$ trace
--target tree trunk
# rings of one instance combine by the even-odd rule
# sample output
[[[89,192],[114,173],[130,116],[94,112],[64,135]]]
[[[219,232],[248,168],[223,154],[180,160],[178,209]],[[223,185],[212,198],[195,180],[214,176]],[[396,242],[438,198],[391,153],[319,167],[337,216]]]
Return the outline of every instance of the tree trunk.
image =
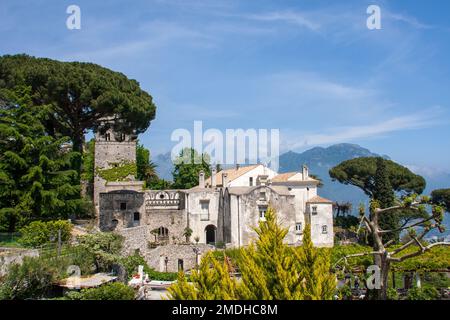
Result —
[[[73,142],[73,151],[77,152],[80,154],[78,155],[72,159],[72,168],[78,172],[78,180],[80,177],[82,166],[82,159],[83,149],[84,135],[82,134],[79,135],[75,134],[75,136],[71,139],[73,139],[72,144]]]

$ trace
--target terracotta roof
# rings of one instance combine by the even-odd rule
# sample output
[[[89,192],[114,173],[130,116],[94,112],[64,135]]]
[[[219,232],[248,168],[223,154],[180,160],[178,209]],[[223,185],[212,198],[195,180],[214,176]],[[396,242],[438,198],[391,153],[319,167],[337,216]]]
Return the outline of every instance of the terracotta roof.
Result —
[[[332,201],[327,199],[319,196],[316,196],[312,198],[307,201],[307,203],[330,203],[330,204],[334,202]]]
[[[317,182],[319,181],[310,177],[309,177],[305,180],[298,180],[300,179],[290,180],[290,179],[296,175],[300,173],[298,172],[289,172],[285,173],[279,174],[270,180],[273,182],[285,182],[292,181],[299,182],[297,181],[308,182]]]
[[[242,166],[238,168],[239,169],[234,168],[223,170],[219,171],[221,172],[216,173],[216,185],[218,186],[222,186],[222,173],[227,173],[228,177],[228,182],[230,182],[250,171],[254,169],[259,166],[261,165],[259,164],[254,164],[256,165]],[[211,177],[209,177],[209,178],[205,180],[205,185],[211,185]]]
[[[271,179],[272,182],[284,182],[288,181],[288,179],[295,175],[298,172],[287,172],[289,173],[285,173],[279,174]]]

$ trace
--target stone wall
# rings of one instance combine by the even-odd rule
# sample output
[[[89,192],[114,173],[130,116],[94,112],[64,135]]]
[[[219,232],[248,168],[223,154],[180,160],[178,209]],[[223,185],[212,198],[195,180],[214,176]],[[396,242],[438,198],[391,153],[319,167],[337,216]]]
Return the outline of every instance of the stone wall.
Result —
[[[145,220],[147,225],[150,232],[161,227],[167,228],[168,232],[168,239],[169,243],[178,243],[186,241],[183,235],[184,231],[187,225],[187,220],[185,210],[157,209],[151,210],[146,210],[145,216],[146,216]],[[155,235],[151,235],[149,240],[155,242]]]
[[[21,264],[25,256],[26,257],[35,257],[39,256],[38,250],[32,249],[27,249],[7,248],[0,248],[0,277],[6,274],[8,268],[10,264],[16,263]]]
[[[119,230],[145,224],[145,215],[141,214],[144,203],[144,193],[128,190],[122,191],[114,191],[107,193],[101,193],[100,196],[99,228],[103,231],[108,231]],[[134,213],[139,213],[139,219],[135,221]],[[125,208],[121,208],[121,204],[125,204]]]
[[[138,250],[141,255],[145,255],[148,249],[149,234],[147,226],[139,226],[135,227],[123,229],[118,232],[120,234],[125,238],[122,251],[122,254],[127,255],[132,255]]]
[[[183,266],[183,270],[187,271],[196,267],[197,259],[199,263],[201,260],[201,256],[213,249],[213,247],[205,244],[198,244],[172,245],[168,245],[160,246],[152,250],[148,250],[145,256],[148,265],[158,271],[163,272],[178,272],[179,261],[182,261]],[[198,259],[194,249],[199,248],[199,252]],[[167,259],[167,271],[166,268],[166,257]]]

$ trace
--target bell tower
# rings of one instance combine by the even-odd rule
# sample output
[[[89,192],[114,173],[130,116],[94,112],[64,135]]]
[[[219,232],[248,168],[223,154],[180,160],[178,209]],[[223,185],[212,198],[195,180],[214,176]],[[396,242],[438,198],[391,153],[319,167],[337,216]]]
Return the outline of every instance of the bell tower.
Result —
[[[100,193],[121,189],[127,189],[127,182],[132,182],[136,180],[132,169],[136,167],[136,145],[137,135],[119,132],[115,130],[117,117],[108,117],[100,119],[101,124],[98,127],[95,133],[94,180],[94,204],[98,215],[99,212],[99,197]],[[130,169],[130,174],[126,176],[121,177],[114,173],[114,168],[119,170],[125,166]],[[127,171],[123,170],[127,175]]]

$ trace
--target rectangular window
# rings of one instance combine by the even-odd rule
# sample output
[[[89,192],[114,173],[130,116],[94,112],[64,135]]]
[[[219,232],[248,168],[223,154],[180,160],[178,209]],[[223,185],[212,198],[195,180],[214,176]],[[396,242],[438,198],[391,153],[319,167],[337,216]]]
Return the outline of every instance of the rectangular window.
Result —
[[[261,220],[265,220],[265,216],[267,211],[267,206],[260,206],[258,207],[259,211],[259,219]]]
[[[201,209],[200,218],[202,220],[209,220],[209,201],[200,201],[200,211]]]
[[[253,177],[249,177],[249,186],[253,186]]]
[[[328,233],[327,226],[328,225],[323,225],[322,228],[322,234],[327,234]]]
[[[265,201],[266,199],[266,192],[260,192],[260,200]]]
[[[121,202],[120,205],[120,210],[125,211],[123,210],[127,210],[127,203],[125,202]]]
[[[313,206],[312,209],[312,215],[317,215],[317,206]]]
[[[295,230],[297,234],[301,234],[302,232],[302,223],[300,222],[298,223],[296,223]]]

